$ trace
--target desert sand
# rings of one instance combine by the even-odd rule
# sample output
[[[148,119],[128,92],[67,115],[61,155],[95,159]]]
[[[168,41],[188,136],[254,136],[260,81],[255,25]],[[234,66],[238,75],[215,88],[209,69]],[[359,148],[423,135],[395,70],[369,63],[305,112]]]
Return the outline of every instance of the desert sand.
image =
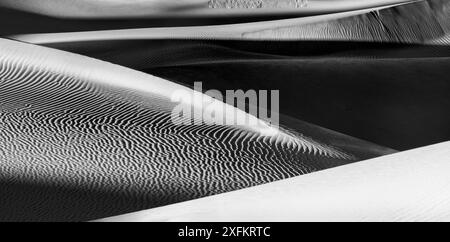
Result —
[[[213,39],[236,40],[246,39],[261,40],[260,36],[252,37],[257,33],[265,31],[268,29],[279,29],[288,26],[304,25],[313,24],[319,22],[330,21],[347,17],[361,15],[385,8],[389,8],[390,6],[382,7],[329,14],[290,19],[292,18],[268,21],[226,25],[200,26],[181,27],[159,28],[126,29],[114,30],[95,31],[79,32],[57,33],[30,34],[18,35],[9,37],[17,40],[37,44],[66,43],[73,42],[103,40],[158,39]],[[271,37],[267,34],[267,39],[290,39],[279,35]]]
[[[211,221],[232,222],[243,221],[247,222],[256,221],[339,221],[362,222],[390,221],[394,222],[405,221],[450,221],[450,213],[448,209],[450,198],[449,188],[450,180],[448,174],[450,167],[448,160],[450,153],[450,144],[449,142],[365,161],[358,163],[252,188],[197,200],[141,212],[105,219],[100,221],[162,221],[166,222],[187,221]]]
[[[0,221],[84,221],[112,217],[103,221],[388,221],[450,221],[448,206],[448,166],[449,143],[427,146],[449,140],[450,105],[448,76],[450,68],[449,30],[449,1],[439,0],[417,1],[383,0],[311,0],[306,3],[294,0],[198,0],[194,1],[126,0],[6,0],[0,2],[0,22],[5,23],[0,31],[0,76]],[[254,125],[175,125],[169,116],[176,104],[169,99],[178,91],[192,92],[192,83],[202,81],[205,89],[280,90],[281,128],[277,130],[265,121]],[[227,104],[224,113],[237,112],[239,119],[261,120]],[[206,111],[199,104],[186,101],[197,111]],[[224,104],[217,101],[212,110],[219,111]]]
[[[157,77],[113,64],[66,52],[2,39],[0,43],[1,54],[0,59],[0,125],[2,132],[0,139],[1,196],[0,205],[2,209],[0,221],[81,221],[102,218],[165,205],[263,184],[390,153],[395,151],[301,122],[290,127],[290,131],[281,129],[277,132],[265,132],[272,129],[265,123],[255,126],[227,126],[221,125],[177,126],[170,121],[171,111],[176,104],[169,100],[175,91],[191,89]],[[229,106],[224,112],[237,111],[239,120],[250,115]]]
[[[440,0],[431,0],[411,3],[397,4],[351,11],[345,11],[337,13],[295,18],[227,25],[156,28],[129,29],[81,32],[34,34],[15,35],[10,37],[25,42],[40,44],[63,43],[86,41],[111,40],[133,40],[168,39],[205,39],[228,40],[270,40],[351,41],[360,41],[400,43],[433,44],[435,40],[446,36],[449,32],[450,27],[447,19],[449,2]]]
[[[230,16],[247,15],[290,14],[294,13],[305,14],[309,14],[328,13],[361,9],[408,2],[407,0],[312,0],[305,1],[301,0],[203,0],[136,0],[132,1],[126,0],[79,0],[75,1],[65,0],[42,0],[38,2],[31,0],[3,0],[0,4],[1,6],[43,15],[62,18],[137,18],[169,16],[192,16],[205,15],[210,16],[217,15]]]
[[[447,141],[450,134],[448,126],[450,119],[446,114],[450,107],[449,95],[450,85],[447,80],[450,68],[450,49],[446,46],[353,42],[307,41],[296,42],[260,41],[153,40],[155,41],[99,41],[64,44],[53,44],[49,46],[107,61],[190,86],[197,81],[202,81],[205,88],[222,90],[237,89],[249,90],[256,87],[268,90],[280,90],[281,112],[285,115],[398,150],[407,150]]]

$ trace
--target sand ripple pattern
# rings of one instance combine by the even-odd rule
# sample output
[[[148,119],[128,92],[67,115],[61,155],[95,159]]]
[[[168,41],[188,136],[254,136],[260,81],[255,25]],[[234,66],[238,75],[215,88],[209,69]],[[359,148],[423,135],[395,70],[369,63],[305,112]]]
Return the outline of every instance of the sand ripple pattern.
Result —
[[[366,14],[334,20],[294,26],[290,26],[245,33],[245,37],[262,39],[266,38],[279,39],[323,40],[334,40],[357,41],[379,42],[412,43],[425,44],[450,34],[450,1],[444,0],[429,0],[426,1],[384,9]]]
[[[450,45],[450,34],[447,35],[441,38],[431,41],[430,44],[439,45]]]
[[[6,46],[0,46],[4,51],[0,52],[0,167],[0,220],[75,221],[87,220],[127,213],[267,183],[357,161],[358,158],[339,149],[322,143],[313,138],[290,132],[286,132],[270,138],[238,127],[224,126],[175,126],[170,119],[170,112],[175,105],[166,97],[89,81],[89,75],[73,75],[67,69],[78,63],[71,63],[72,54],[58,66],[51,53],[38,56],[34,53],[15,55],[16,51],[5,51]],[[40,59],[40,64],[30,64],[28,60]],[[24,206],[17,206],[18,200]],[[43,51],[47,48],[36,47]]]

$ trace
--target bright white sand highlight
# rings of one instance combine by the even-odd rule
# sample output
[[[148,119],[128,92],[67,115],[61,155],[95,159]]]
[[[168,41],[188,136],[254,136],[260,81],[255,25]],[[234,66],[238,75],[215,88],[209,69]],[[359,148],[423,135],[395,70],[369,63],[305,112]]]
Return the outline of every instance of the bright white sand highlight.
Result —
[[[170,99],[174,92],[192,90],[163,79],[127,68],[79,55],[53,49],[7,40],[0,39],[0,127],[2,133],[0,137],[0,194],[4,208],[0,217],[1,221],[85,221],[123,214],[237,190],[301,175],[394,152],[378,146],[297,121],[289,127],[289,131],[281,129],[274,132],[265,122],[254,125],[175,125],[171,120],[171,113],[175,105]],[[246,119],[249,115],[229,105],[223,112],[238,111],[237,120]],[[202,110],[195,101],[194,108]]]
[[[151,95],[159,95],[169,100],[177,93],[195,93],[193,90],[166,80],[127,68],[75,54],[47,48],[23,44],[13,41],[1,39],[0,44],[2,51],[2,58],[7,57],[12,62],[16,61],[22,63],[30,68],[54,68],[70,76],[75,76],[81,79],[87,79],[95,83],[148,93]],[[243,123],[256,124],[247,126],[251,130],[263,135],[275,136],[280,134],[265,122],[255,117],[229,105],[224,103],[214,102],[214,108],[220,108],[225,113],[235,112],[237,123]],[[196,96],[204,102],[204,105],[200,105],[199,100],[187,99],[182,100],[185,104],[190,105],[196,108],[196,106],[207,106],[209,98],[200,92]],[[42,59],[45,59],[46,66],[42,66]],[[283,139],[287,137],[283,134]],[[45,58],[46,56],[52,58]]]
[[[105,219],[101,221],[260,221],[450,221],[450,153],[450,142],[431,146],[348,165],[266,185],[151,210]]]
[[[121,18],[171,16],[201,16],[209,15],[216,16],[239,15],[253,15],[311,13],[336,12],[354,10],[407,2],[408,1],[402,0],[309,0],[307,7],[299,7],[291,2],[296,0],[262,0],[263,4],[254,8],[245,1],[234,1],[230,7],[229,4],[219,4],[224,0],[215,0],[218,4],[213,3],[209,0],[99,0],[42,0],[38,1],[34,0],[2,0],[0,5],[11,8],[49,16],[65,18]]]
[[[388,8],[399,5],[398,4],[383,7],[371,8],[361,10],[332,14],[300,18],[271,21],[240,24],[209,26],[159,28],[132,29],[120,30],[80,32],[60,33],[36,34],[31,34],[12,36],[10,38],[25,42],[36,44],[43,44],[88,41],[113,40],[132,40],[155,39],[203,39],[246,40],[261,40],[262,37],[249,34],[270,29],[275,29],[290,26],[306,25],[320,22],[324,22],[348,17],[360,15]],[[275,35],[272,39],[284,39]],[[271,39],[269,36],[263,39]]]

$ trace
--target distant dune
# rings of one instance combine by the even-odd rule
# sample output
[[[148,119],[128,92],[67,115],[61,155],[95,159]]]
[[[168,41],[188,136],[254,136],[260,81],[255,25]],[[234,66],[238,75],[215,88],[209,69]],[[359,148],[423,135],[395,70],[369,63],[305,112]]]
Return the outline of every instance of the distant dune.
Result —
[[[237,41],[173,40],[140,40],[138,41],[96,41],[53,44],[49,46],[107,61],[141,71],[189,86],[198,81],[202,81],[205,88],[222,90],[237,89],[249,90],[256,87],[267,90],[280,90],[280,107],[283,114],[346,134],[399,150],[407,150],[448,140],[450,133],[448,126],[450,119],[446,113],[450,110],[449,83],[446,78],[450,73],[450,47],[444,46],[334,41]]]
[[[308,1],[308,7],[296,8],[291,7],[255,9],[222,9],[208,8],[208,0],[194,1],[169,1],[165,0],[157,1],[101,1],[95,0],[89,1],[79,0],[75,1],[59,0],[42,0],[38,1],[18,0],[0,1],[0,36],[23,34],[75,32],[86,31],[111,30],[139,28],[219,25],[256,22],[321,15],[354,10],[364,9],[404,2],[395,0],[341,0],[337,1],[321,0]]]
[[[450,164],[447,158],[450,154],[450,142],[440,144],[406,152],[383,157],[333,169],[248,189],[155,209],[106,219],[101,221],[160,221],[169,222],[220,221],[232,222],[243,221],[247,222],[256,221],[333,221],[370,222],[377,221],[388,222],[411,221],[450,221],[450,214],[448,210],[450,198],[450,178],[447,174],[450,170]]]
[[[447,17],[450,2],[443,0],[430,0],[411,3],[397,4],[379,7],[375,7],[352,11],[347,11],[331,14],[327,14],[297,18],[227,25],[157,28],[125,29],[120,30],[80,32],[16,35],[10,37],[18,40],[38,44],[65,43],[72,42],[108,40],[175,39],[183,39],[250,40],[305,40],[318,41],[322,40],[335,41],[364,41],[390,43],[402,43],[433,44],[435,40],[446,36],[450,29],[450,23]]]
[[[450,220],[448,205],[449,163],[444,161],[450,152],[449,141],[450,105],[450,0],[403,1],[399,0],[29,0],[0,0],[0,221],[86,221],[112,217],[103,221],[334,221],[435,221]],[[211,99],[199,92],[202,103],[184,100],[195,112],[214,111],[231,120],[230,113],[235,113],[236,119],[257,121],[256,125],[174,125],[171,113],[178,103],[170,101],[175,92],[193,93],[193,82],[202,82],[205,90],[276,90],[280,92],[280,128],[219,100],[209,107]],[[393,153],[423,146],[427,147],[398,154]]]
[[[132,1],[126,0],[79,0],[75,1],[67,0],[4,0],[0,2],[0,6],[6,7],[29,12],[61,18],[92,18],[96,19],[103,18],[134,18],[170,16],[174,17],[178,16],[219,15],[225,16],[283,14],[302,13],[316,14],[354,10],[408,2],[408,0],[296,0],[169,0],[136,0]]]
[[[343,18],[333,21],[322,21],[312,24],[274,28],[244,34],[244,37],[255,39],[263,39],[267,38],[276,39],[326,40],[357,41],[387,42],[406,43],[427,43],[450,33],[450,21],[448,17],[450,14],[450,2],[446,0],[430,0],[407,4],[377,11],[367,14]]]
[[[269,134],[263,130],[271,127],[264,124],[256,126],[221,126],[217,125],[177,126],[170,121],[170,112],[176,104],[169,101],[172,94],[178,90],[191,90],[186,87],[140,72],[82,56],[60,51],[7,40],[0,40],[0,127],[2,131],[0,138],[0,221],[80,221],[101,218],[170,204],[267,183],[394,152],[388,149],[298,121],[291,124],[289,132],[285,129]],[[238,119],[250,116],[238,110]],[[226,112],[237,110],[229,106]]]

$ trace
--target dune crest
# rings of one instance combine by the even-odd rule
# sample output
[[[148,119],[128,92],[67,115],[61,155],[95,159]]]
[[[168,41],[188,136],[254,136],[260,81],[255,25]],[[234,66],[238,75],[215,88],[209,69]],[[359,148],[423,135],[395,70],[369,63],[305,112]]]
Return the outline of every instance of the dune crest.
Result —
[[[265,15],[306,14],[310,13],[317,14],[356,10],[366,8],[376,7],[407,2],[411,0],[169,0],[136,0],[132,1],[128,0],[79,0],[75,1],[69,0],[4,0],[0,2],[0,6],[47,16],[60,18],[89,19],[128,18],[148,18],[166,16],[180,17],[181,16],[218,16]]]
[[[147,74],[79,55],[7,40],[0,40],[0,125],[2,132],[0,139],[1,174],[0,179],[2,210],[1,221],[79,221],[111,216],[160,206],[267,183],[361,160],[351,147],[366,151],[365,155],[372,156],[382,155],[389,151],[342,135],[338,140],[344,145],[333,144],[334,137],[338,135],[330,131],[312,133],[308,136],[281,130],[272,136],[261,135],[258,127],[205,125],[197,126],[177,126],[170,121],[170,113],[175,104],[170,101],[170,96],[175,90],[191,89]],[[28,204],[26,212],[18,212],[17,202]],[[241,111],[241,117],[248,115]]]
[[[298,18],[224,25],[158,28],[150,28],[132,29],[61,33],[29,34],[10,36],[14,39],[35,44],[50,44],[107,40],[150,40],[173,39],[236,40],[281,40],[324,41],[351,41],[387,43],[430,44],[442,43],[442,41],[435,41],[449,34],[450,28],[450,22],[448,18],[449,2],[444,0],[429,0],[425,1],[400,3],[351,11],[345,11],[331,14],[327,14]]]

